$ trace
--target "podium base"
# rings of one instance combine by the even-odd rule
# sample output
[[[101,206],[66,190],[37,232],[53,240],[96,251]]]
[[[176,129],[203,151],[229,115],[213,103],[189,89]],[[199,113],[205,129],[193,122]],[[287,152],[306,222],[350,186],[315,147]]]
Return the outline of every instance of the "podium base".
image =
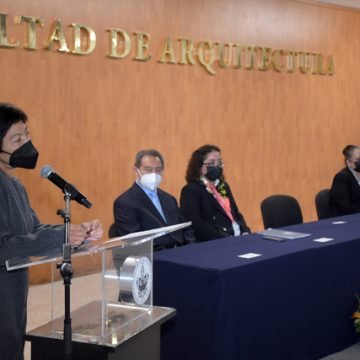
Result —
[[[72,350],[71,360],[76,360],[130,360],[137,359],[160,360],[160,329],[162,324],[176,314],[175,309],[162,307],[153,306],[146,310],[143,316],[136,318],[132,321],[128,318],[126,328],[119,328],[111,333],[105,333],[101,336],[94,337],[87,334],[89,328],[83,327],[85,334],[81,334],[81,330],[78,326],[73,333]],[[63,318],[59,318],[27,333],[25,339],[31,342],[31,360],[64,360],[63,350],[64,346],[62,333],[57,329]],[[99,305],[95,302],[87,305],[75,311],[71,315],[74,323],[78,324],[83,321],[78,318],[84,314],[88,314],[87,319],[92,312],[90,310],[95,308]],[[106,324],[112,323],[120,315],[122,319],[127,307],[123,307],[119,304],[117,314],[112,310],[111,317],[106,319]],[[104,322],[97,325],[104,330]],[[94,325],[92,321],[91,328],[94,329]]]

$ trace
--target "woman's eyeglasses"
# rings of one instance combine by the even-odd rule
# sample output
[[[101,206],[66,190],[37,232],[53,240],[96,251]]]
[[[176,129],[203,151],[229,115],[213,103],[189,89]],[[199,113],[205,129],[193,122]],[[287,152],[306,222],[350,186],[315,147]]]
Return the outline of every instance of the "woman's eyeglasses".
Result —
[[[217,160],[219,161],[214,161],[204,162],[203,165],[207,167],[215,166],[224,167],[224,164],[222,160]]]

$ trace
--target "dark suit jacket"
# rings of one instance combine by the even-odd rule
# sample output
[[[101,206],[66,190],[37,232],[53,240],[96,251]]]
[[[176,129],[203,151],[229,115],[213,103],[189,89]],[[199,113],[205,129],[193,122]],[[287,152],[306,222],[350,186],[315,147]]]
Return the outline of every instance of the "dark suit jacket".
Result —
[[[339,216],[353,213],[360,212],[360,187],[357,181],[354,176],[348,168],[344,168],[339,172],[335,175],[330,192],[330,211],[333,216]]]
[[[207,191],[205,185],[200,182],[192,182],[183,187],[181,192],[180,205],[181,210],[184,217],[187,221],[192,221],[192,225],[195,235],[196,241],[204,241],[217,238],[226,237],[234,235],[231,221],[212,194]],[[229,186],[225,183],[226,190],[230,200],[231,210],[234,218],[240,226],[241,232],[250,232],[241,213],[239,212]]]
[[[122,236],[130,233],[183,223],[185,221],[180,212],[176,199],[171,195],[160,189],[157,189],[158,196],[167,221],[165,221],[144,191],[135,182],[132,187],[118,197],[114,203],[114,216],[115,222],[112,227],[112,236]],[[180,245],[193,240],[193,235],[191,229],[183,229],[154,239],[154,247],[158,246]]]

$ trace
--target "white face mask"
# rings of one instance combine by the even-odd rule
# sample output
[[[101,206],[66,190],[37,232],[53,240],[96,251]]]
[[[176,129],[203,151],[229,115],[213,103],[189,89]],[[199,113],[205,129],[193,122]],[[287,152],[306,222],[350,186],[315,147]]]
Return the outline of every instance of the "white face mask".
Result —
[[[153,191],[159,186],[162,180],[162,176],[154,172],[152,173],[141,175],[140,181],[141,185],[142,185],[146,188]]]

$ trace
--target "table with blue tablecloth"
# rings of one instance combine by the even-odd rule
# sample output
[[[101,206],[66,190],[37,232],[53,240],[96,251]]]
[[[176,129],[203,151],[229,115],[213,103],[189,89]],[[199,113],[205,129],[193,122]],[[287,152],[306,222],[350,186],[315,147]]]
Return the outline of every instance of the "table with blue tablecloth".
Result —
[[[357,305],[356,295],[360,293],[360,214],[356,214],[293,226],[284,229],[311,234],[306,237],[279,242],[263,239],[260,233],[219,239],[154,253],[154,304],[176,308],[177,316],[167,323],[163,330],[161,343],[163,360],[278,360],[317,359],[342,349],[358,340],[351,316]],[[242,258],[238,256],[251,253],[262,255],[254,258]],[[332,238],[327,242],[315,242],[320,238]]]

